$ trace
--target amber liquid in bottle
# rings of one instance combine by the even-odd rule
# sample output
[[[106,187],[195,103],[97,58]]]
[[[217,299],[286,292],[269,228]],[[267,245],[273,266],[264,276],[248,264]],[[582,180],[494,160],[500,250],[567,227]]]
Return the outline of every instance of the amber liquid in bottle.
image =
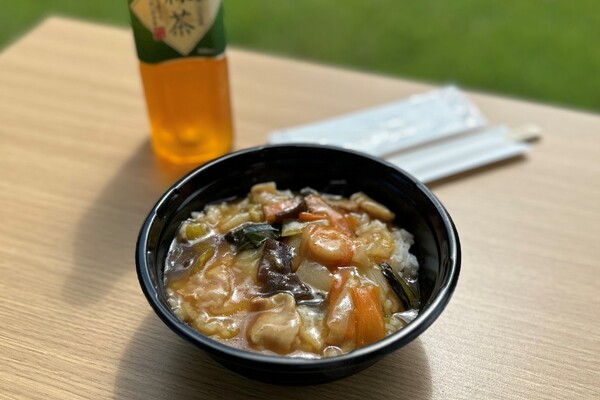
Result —
[[[156,64],[140,62],[140,68],[152,132],[152,144],[157,155],[171,162],[179,164],[200,164],[225,153],[232,148],[232,121],[226,55],[215,57],[189,57],[166,61]]]
[[[222,0],[128,0],[131,19],[151,128],[151,139],[155,154],[175,164],[198,165],[223,154],[231,149],[233,135],[226,53]]]

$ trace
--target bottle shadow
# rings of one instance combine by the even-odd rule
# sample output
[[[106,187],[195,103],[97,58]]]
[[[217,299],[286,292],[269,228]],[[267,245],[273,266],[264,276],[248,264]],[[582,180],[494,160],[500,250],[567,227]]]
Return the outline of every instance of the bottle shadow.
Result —
[[[73,243],[73,267],[62,288],[63,300],[71,304],[82,307],[95,303],[105,297],[124,275],[134,271],[134,255],[137,235],[145,217],[160,195],[188,170],[167,164],[155,157],[148,139],[143,141],[133,154],[117,171],[112,179],[100,190],[98,195],[80,219],[77,225],[75,239]]]
[[[371,367],[357,374],[334,382],[312,386],[299,387],[279,386],[254,381],[230,371],[216,362],[204,352],[185,342],[172,333],[154,314],[149,314],[142,322],[130,340],[122,355],[113,394],[115,399],[131,398],[138,399],[158,398],[171,399],[207,398],[232,400],[252,398],[271,399],[302,399],[321,398],[350,400],[355,399],[381,398],[408,399],[431,399],[431,374],[426,352],[419,338],[403,348],[389,355]]]

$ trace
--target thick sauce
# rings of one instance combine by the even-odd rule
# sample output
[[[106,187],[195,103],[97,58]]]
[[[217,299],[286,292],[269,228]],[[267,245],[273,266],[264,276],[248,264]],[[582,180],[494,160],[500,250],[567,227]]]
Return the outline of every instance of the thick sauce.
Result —
[[[273,182],[254,185],[246,198],[207,206],[182,223],[167,256],[165,279],[170,305],[179,318],[200,332],[216,340],[235,347],[264,353],[314,358],[339,355],[374,342],[400,329],[417,315],[420,304],[417,280],[418,263],[409,250],[413,242],[412,234],[393,225],[394,213],[362,193],[357,193],[348,198],[318,193],[310,189],[297,193],[278,190]],[[382,265],[388,268],[386,276],[382,273]]]

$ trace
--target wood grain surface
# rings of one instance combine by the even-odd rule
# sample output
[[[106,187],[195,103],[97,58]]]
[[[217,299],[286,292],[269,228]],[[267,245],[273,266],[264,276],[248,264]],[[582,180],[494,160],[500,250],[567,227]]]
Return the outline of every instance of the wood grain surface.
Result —
[[[131,32],[125,30],[52,17],[0,54],[0,346],[0,398],[39,399],[115,398],[164,399],[204,398],[209,399],[519,399],[600,398],[600,116],[480,94],[470,96],[491,121],[515,126],[534,122],[543,128],[546,136],[526,157],[431,185],[454,218],[461,237],[464,257],[458,287],[446,311],[420,338],[363,372],[338,382],[305,388],[289,388],[263,384],[235,375],[174,335],[152,312],[137,283],[133,250],[140,224],[160,194],[183,172],[159,163],[150,151],[148,128]],[[268,131],[374,105],[430,89],[429,85],[310,64],[234,49],[229,51],[234,103],[237,149],[265,142]]]

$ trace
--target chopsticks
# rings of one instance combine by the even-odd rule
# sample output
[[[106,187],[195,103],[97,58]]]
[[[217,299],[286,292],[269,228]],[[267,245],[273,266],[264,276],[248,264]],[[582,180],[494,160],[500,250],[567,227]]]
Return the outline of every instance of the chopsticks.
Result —
[[[429,143],[425,146],[409,149],[402,153],[386,158],[390,162],[400,167],[425,183],[431,182],[486,165],[522,155],[528,151],[530,146],[527,142],[533,141],[540,138],[540,129],[536,126],[530,125],[511,130],[504,126],[491,127],[480,131],[467,133],[447,141]]]

